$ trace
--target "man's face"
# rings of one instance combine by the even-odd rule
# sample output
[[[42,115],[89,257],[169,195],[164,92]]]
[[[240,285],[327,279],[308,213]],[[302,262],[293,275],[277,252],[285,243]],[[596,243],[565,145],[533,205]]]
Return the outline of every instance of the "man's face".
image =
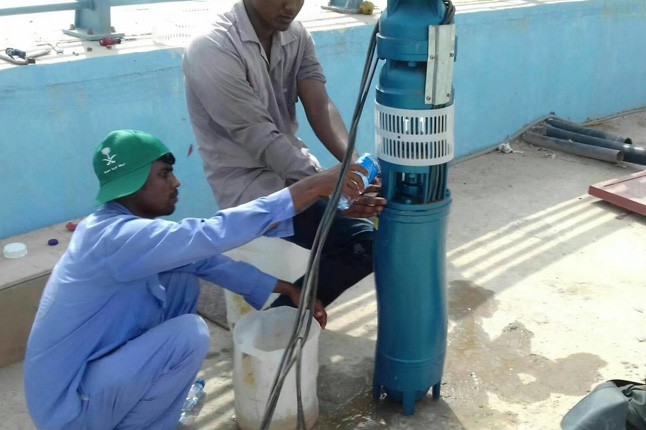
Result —
[[[173,213],[178,199],[178,190],[180,183],[173,173],[173,166],[162,161],[157,160],[152,165],[148,179],[142,188],[132,195],[132,202],[136,206],[138,215],[145,218],[154,218],[169,215]]]
[[[275,31],[285,31],[296,17],[304,4],[304,0],[250,0],[246,3],[251,6],[256,12],[259,17],[267,26]]]

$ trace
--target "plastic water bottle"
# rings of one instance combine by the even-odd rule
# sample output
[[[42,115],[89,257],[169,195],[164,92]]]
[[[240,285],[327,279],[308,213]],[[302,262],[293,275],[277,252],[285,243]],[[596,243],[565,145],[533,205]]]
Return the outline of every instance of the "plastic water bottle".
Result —
[[[194,382],[189,390],[181,411],[179,422],[183,425],[189,425],[193,423],[199,412],[196,408],[197,404],[204,395],[204,391],[205,381],[201,379]]]
[[[365,153],[359,157],[355,163],[356,164],[361,166],[368,172],[368,176],[364,176],[361,172],[355,172],[363,179],[364,188],[368,186],[376,177],[380,173],[380,169],[377,157],[371,154]],[[353,203],[355,201],[344,193],[340,198],[338,205],[339,210],[347,210]]]

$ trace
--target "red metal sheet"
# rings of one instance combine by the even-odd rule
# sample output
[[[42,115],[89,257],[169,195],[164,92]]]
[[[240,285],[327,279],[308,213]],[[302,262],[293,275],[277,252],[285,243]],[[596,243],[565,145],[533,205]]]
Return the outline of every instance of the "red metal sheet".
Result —
[[[602,182],[589,186],[588,194],[597,197],[615,205],[639,214],[646,217],[646,171],[642,171],[623,177]]]

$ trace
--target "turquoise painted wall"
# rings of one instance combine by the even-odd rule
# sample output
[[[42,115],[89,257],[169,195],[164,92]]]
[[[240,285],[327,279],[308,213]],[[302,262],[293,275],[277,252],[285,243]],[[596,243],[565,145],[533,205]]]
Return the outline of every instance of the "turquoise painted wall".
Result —
[[[94,147],[107,133],[117,128],[137,128],[159,135],[177,156],[177,169],[182,185],[178,210],[173,217],[207,216],[217,209],[203,174],[197,150],[189,157],[188,150],[194,140],[186,112],[181,67],[181,49],[167,49],[152,52],[95,58],[59,64],[44,64],[0,70],[0,175],[0,239],[85,215],[93,210],[92,202],[97,188],[90,161]],[[646,106],[646,3],[642,0],[586,0],[588,1],[471,13],[459,13],[456,17],[459,41],[454,80],[456,91],[456,153],[458,158],[492,148],[524,125],[550,112],[578,122]],[[329,80],[328,89],[348,124],[353,111],[370,34],[371,26],[314,33],[317,49]],[[373,116],[374,81],[359,129],[357,145],[359,151],[374,151]],[[301,111],[301,135],[326,167],[334,161],[316,140]]]
[[[0,71],[0,122],[8,125],[0,136],[2,184],[0,188],[0,238],[86,215],[93,210],[93,199],[99,187],[92,169],[91,160],[95,147],[112,129],[127,128],[146,130],[160,137],[177,157],[176,169],[181,180],[179,216],[203,216],[214,212],[216,208],[210,189],[203,177],[201,161],[196,150],[190,158],[187,151],[194,140],[185,106],[183,80],[180,67],[181,51],[163,50],[148,53],[101,57],[67,63],[21,67]]]

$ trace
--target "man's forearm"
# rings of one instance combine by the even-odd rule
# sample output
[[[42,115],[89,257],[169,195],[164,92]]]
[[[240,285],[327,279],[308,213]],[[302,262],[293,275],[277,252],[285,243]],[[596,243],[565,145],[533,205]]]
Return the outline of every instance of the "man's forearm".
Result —
[[[301,212],[311,205],[319,198],[327,198],[333,193],[339,178],[339,174],[343,165],[339,164],[336,166],[300,180],[289,187],[292,198],[294,208],[297,213]],[[358,198],[364,189],[363,183],[357,173],[360,172],[364,175],[368,173],[362,167],[355,165],[351,165],[348,172],[343,181],[343,192],[353,199]]]
[[[296,213],[299,213],[305,210],[321,197],[320,186],[321,188],[321,182],[318,175],[314,175],[303,179],[291,185],[289,188],[292,198],[294,207]]]
[[[290,297],[291,300],[293,295],[296,291],[296,288],[291,284],[281,280],[277,280],[273,292],[276,293]]]
[[[345,155],[349,138],[348,132],[338,110],[330,99],[326,111],[327,118],[323,115],[319,116],[312,126],[315,133],[319,139],[333,156],[338,160],[342,161]]]
[[[347,149],[348,137],[348,132],[344,123],[338,110],[328,95],[323,82],[311,79],[306,79],[298,83],[299,96],[303,104],[304,109],[310,124],[317,137],[334,157],[342,161]]]

